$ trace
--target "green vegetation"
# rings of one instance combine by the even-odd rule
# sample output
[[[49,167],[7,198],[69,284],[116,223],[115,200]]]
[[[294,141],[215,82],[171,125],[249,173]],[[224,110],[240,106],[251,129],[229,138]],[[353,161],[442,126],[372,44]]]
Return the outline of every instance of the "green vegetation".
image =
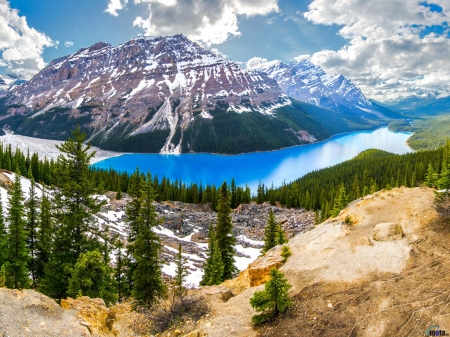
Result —
[[[284,233],[280,224],[277,224],[275,220],[275,215],[271,209],[269,212],[268,222],[265,228],[264,245],[261,252],[262,255],[265,255],[266,252],[275,246],[285,244],[286,240]]]
[[[101,253],[97,250],[81,253],[74,267],[71,271],[71,276],[69,280],[68,291],[67,290],[68,295],[74,298],[81,296],[88,296],[92,298],[102,298],[107,305],[113,304],[117,301],[118,297],[112,277],[112,268],[105,262]]]
[[[208,249],[206,254],[207,258],[203,266],[204,274],[200,283],[200,285],[217,285],[222,283],[222,277],[224,269],[224,265],[222,260],[221,253],[218,246],[214,227],[210,224],[208,240]]]
[[[235,277],[237,270],[234,264],[234,256],[235,254],[234,247],[236,240],[232,232],[233,225],[232,224],[230,202],[229,194],[226,182],[224,182],[219,190],[219,196],[217,210],[217,223],[215,237],[222,262],[223,266],[222,282],[228,279]]]
[[[276,317],[280,313],[284,313],[293,304],[291,299],[289,297],[289,290],[291,286],[287,281],[283,273],[274,268],[270,272],[271,278],[265,285],[265,289],[262,291],[255,292],[253,296],[250,300],[250,305],[258,312],[262,313],[252,317],[253,324],[260,325]]]
[[[286,262],[287,260],[292,254],[290,249],[289,246],[285,245],[283,245],[281,255],[282,258],[283,256],[283,262]]]
[[[450,134],[450,114],[441,115],[432,117],[425,117],[415,120],[411,123],[406,121],[400,122],[393,122],[389,125],[389,129],[393,131],[400,131],[415,132],[408,140],[408,143],[410,147],[416,150],[429,150],[436,149],[444,145]]]

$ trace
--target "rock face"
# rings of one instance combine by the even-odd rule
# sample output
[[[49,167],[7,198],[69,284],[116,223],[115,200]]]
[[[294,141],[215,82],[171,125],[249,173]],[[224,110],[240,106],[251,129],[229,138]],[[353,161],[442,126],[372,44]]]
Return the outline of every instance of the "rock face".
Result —
[[[81,324],[80,319],[76,316],[76,312],[72,310],[64,310],[53,300],[33,290],[23,290],[23,291],[0,288],[0,336],[19,337],[86,337],[91,335],[87,327]]]
[[[92,299],[86,296],[83,296],[76,299],[69,298],[61,300],[61,307],[64,309],[72,309],[77,311],[80,320],[80,324],[86,327],[91,334],[118,333],[113,327],[115,314],[110,309],[106,307],[105,302],[101,299]]]
[[[329,75],[319,66],[315,65],[305,59],[298,62],[296,61],[286,64],[280,61],[273,61],[261,63],[257,69],[265,73],[271,78],[275,79],[284,93],[290,97],[338,112],[355,116],[375,119],[384,116],[363,94],[352,82],[341,74]]]
[[[260,257],[249,265],[248,268],[242,271],[237,278],[225,281],[221,286],[228,288],[236,295],[243,292],[244,290],[264,284],[270,279],[270,270],[274,268],[279,269],[285,262],[281,256],[281,252],[282,246],[277,246],[266,252],[264,256]]]
[[[373,233],[373,239],[377,241],[384,241],[397,240],[402,238],[403,234],[402,226],[400,224],[396,223],[380,223],[375,226]]]

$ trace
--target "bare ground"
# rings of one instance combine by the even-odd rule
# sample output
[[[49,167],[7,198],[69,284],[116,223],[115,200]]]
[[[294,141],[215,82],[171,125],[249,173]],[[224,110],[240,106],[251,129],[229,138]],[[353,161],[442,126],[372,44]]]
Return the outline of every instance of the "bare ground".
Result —
[[[346,282],[330,281],[323,277],[319,277],[304,287],[293,297],[294,307],[287,313],[279,317],[276,322],[259,330],[261,336],[423,336],[431,325],[439,325],[442,330],[450,331],[450,275],[449,271],[450,253],[450,226],[437,219],[430,204],[433,195],[425,189],[398,190],[393,192],[399,192],[404,197],[394,198],[388,204],[374,200],[368,200],[359,205],[348,208],[341,216],[352,215],[359,219],[360,223],[351,227],[350,233],[341,243],[346,241],[352,244],[359,234],[366,234],[364,227],[371,223],[386,222],[387,212],[392,212],[397,207],[396,213],[390,213],[390,219],[399,221],[405,229],[405,241],[409,248],[408,258],[405,262],[405,266],[396,272],[373,271],[369,274]],[[378,200],[389,200],[388,193],[393,193],[387,191],[380,194]],[[386,255],[391,255],[392,251],[387,246]],[[417,190],[417,196],[409,194],[413,190]],[[392,262],[392,257],[384,263]]]
[[[251,288],[232,298],[228,302],[214,306],[213,314],[207,324],[199,327],[209,336],[224,336],[230,333],[234,336],[412,336],[425,335],[426,328],[436,324],[450,332],[450,274],[448,270],[450,255],[450,227],[440,222],[433,207],[434,190],[426,188],[399,188],[388,191],[381,191],[351,204],[336,219],[332,219],[308,232],[298,235],[288,242],[293,254],[281,269],[293,287],[290,292],[295,306],[271,325],[256,329],[251,324],[251,316],[255,313],[249,305],[249,299],[256,290],[261,290],[262,286]],[[395,222],[402,226],[405,235],[400,240],[379,242],[372,240],[373,227],[382,222]],[[354,225],[347,226],[342,221],[348,214],[354,221]],[[373,245],[361,245],[358,241],[364,235]]]

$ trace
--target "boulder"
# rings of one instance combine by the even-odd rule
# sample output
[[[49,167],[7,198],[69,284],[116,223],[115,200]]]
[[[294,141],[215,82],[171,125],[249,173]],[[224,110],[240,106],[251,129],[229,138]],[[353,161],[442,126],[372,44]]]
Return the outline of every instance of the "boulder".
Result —
[[[373,244],[368,237],[364,236],[362,236],[358,239],[357,244],[358,245],[374,246],[373,245]]]
[[[283,259],[281,256],[282,245],[273,248],[267,252],[265,256],[260,257],[249,265],[248,268],[242,271],[239,276],[233,279],[225,281],[222,286],[230,289],[235,296],[247,289],[264,284],[270,279],[270,270],[274,268],[279,269],[284,263]]]
[[[373,239],[377,241],[389,241],[394,240],[401,239],[403,235],[403,231],[401,225],[397,223],[380,223],[375,226],[373,233]]]
[[[78,315],[81,320],[81,324],[87,327],[92,334],[101,334],[115,332],[113,327],[115,315],[109,308],[107,308],[103,299],[97,298],[92,299],[86,295],[75,299],[69,297],[61,300],[61,307],[64,309],[72,309],[78,311]]]

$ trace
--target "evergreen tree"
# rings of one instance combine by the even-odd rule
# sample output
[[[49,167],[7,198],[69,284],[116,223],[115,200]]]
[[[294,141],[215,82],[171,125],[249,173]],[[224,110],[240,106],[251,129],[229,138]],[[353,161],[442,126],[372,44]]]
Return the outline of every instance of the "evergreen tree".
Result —
[[[425,182],[428,187],[436,187],[437,179],[437,177],[432,164],[431,161],[428,166],[427,173],[426,172]]]
[[[36,190],[36,184],[33,178],[31,178],[31,183],[29,191],[29,199],[25,202],[25,207],[27,215],[27,219],[25,228],[27,232],[28,236],[27,243],[27,247],[30,253],[29,267],[32,283],[32,287],[36,289],[37,283],[37,243],[38,221],[38,202]]]
[[[56,220],[54,230],[52,250],[45,268],[45,276],[41,281],[41,288],[44,293],[55,298],[63,298],[67,296],[68,282],[71,271],[81,254],[99,248],[100,245],[97,234],[99,230],[94,220],[93,214],[99,212],[101,207],[104,203],[91,196],[96,192],[92,181],[89,177],[89,168],[90,160],[96,152],[89,152],[91,145],[83,145],[87,135],[81,132],[78,126],[72,133],[72,137],[57,147],[61,152],[58,158],[58,162],[55,166],[55,181],[59,188],[55,190],[54,199],[53,216]]]
[[[1,194],[0,195],[0,268],[4,265],[7,259],[8,251],[8,246],[7,241],[8,237],[4,219],[3,208],[3,204]]]
[[[6,220],[7,220],[9,232],[7,238],[8,251],[7,261],[5,265],[6,286],[10,288],[19,289],[29,287],[29,280],[28,275],[29,271],[27,267],[29,259],[29,251],[27,248],[27,233],[25,230],[25,220],[24,207],[23,203],[24,199],[22,192],[19,172],[15,176],[10,199],[10,204]]]
[[[176,268],[176,272],[174,282],[175,290],[174,288],[174,293],[176,296],[180,296],[184,293],[185,289],[183,284],[184,284],[185,279],[188,275],[188,271],[186,266],[185,266],[187,262],[187,258],[183,257],[182,254],[182,245],[180,244],[179,243],[178,252],[175,259]]]
[[[277,226],[276,237],[276,245],[282,245],[286,243],[287,241],[284,230],[283,229],[281,225],[282,224],[278,224]]]
[[[146,179],[142,183],[142,189],[139,198],[140,209],[138,215],[135,219],[130,219],[130,227],[134,231],[135,237],[129,243],[128,248],[135,262],[135,264],[132,276],[133,284],[132,294],[136,302],[136,306],[150,307],[157,299],[166,296],[166,288],[162,280],[161,267],[159,256],[161,245],[158,235],[151,229],[158,224],[157,215],[153,203],[155,196],[149,172]]]
[[[222,261],[221,255],[216,238],[215,231],[211,223],[209,233],[207,257],[203,267],[204,271],[204,274],[200,285],[217,285],[222,283],[223,273],[224,269],[224,265]]]
[[[124,243],[120,239],[116,239],[116,251],[115,255],[116,259],[114,271],[114,278],[116,285],[118,297],[119,300],[130,295],[130,285],[127,278],[127,272],[129,263],[128,262],[128,256],[127,256]]]
[[[341,210],[346,206],[348,202],[348,198],[344,184],[341,184],[340,189],[339,187],[339,192],[338,196],[335,200],[334,208],[333,208],[332,212],[332,216],[336,217],[337,216],[338,216]]]
[[[80,255],[74,267],[71,271],[71,276],[69,280],[68,295],[75,298],[84,295],[93,298],[102,298],[108,306],[109,305],[117,301],[118,297],[115,288],[114,279],[111,277],[112,273],[112,269],[109,265],[105,263],[102,255],[98,250],[94,250],[80,254]]]
[[[226,182],[224,182],[219,190],[219,196],[217,210],[217,225],[215,234],[222,261],[224,266],[222,281],[233,278],[237,271],[237,269],[234,264],[234,253],[235,255],[234,247],[236,240],[232,232],[233,227],[231,217],[230,215],[231,211],[228,191]]]
[[[272,209],[269,212],[268,222],[265,228],[264,245],[262,249],[262,255],[265,255],[266,252],[277,245],[278,243],[278,228],[277,224],[275,220],[275,216]]]
[[[261,314],[252,316],[252,320],[257,326],[273,318],[279,314],[284,312],[292,305],[292,301],[289,297],[289,290],[291,286],[287,281],[283,273],[274,268],[270,272],[271,278],[265,285],[265,289],[262,291],[255,292],[253,297],[250,300],[250,304],[256,311],[261,312]]]
[[[53,228],[51,214],[51,204],[46,194],[43,194],[40,208],[40,212],[39,216],[37,236],[36,255],[36,263],[35,261],[36,269],[36,277],[38,281],[43,278],[45,273],[44,268],[48,261],[51,253],[52,240]]]

